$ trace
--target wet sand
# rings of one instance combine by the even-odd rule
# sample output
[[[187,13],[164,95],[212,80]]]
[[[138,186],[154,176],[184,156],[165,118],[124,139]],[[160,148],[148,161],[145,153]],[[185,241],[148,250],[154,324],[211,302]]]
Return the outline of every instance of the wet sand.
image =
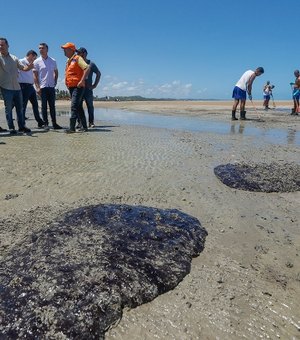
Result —
[[[175,208],[198,218],[208,233],[204,250],[192,263],[192,270],[175,289],[160,296],[153,301],[131,310],[126,310],[118,324],[107,332],[106,339],[235,339],[274,338],[291,339],[300,337],[300,245],[299,214],[300,193],[266,193],[237,190],[227,187],[216,178],[213,171],[217,165],[236,162],[299,163],[299,147],[293,143],[276,144],[263,142],[254,136],[246,136],[241,133],[215,134],[121,125],[98,121],[96,128],[87,133],[67,135],[62,131],[43,131],[34,129],[31,136],[0,134],[1,147],[0,238],[0,252],[1,258],[29,234],[43,227],[59,214],[82,205],[101,203],[123,203],[131,205],[142,205],[165,209]],[[95,106],[161,114],[194,115],[220,121],[230,121],[231,102],[205,102],[165,101],[159,102],[97,102]],[[287,109],[291,107],[291,102],[276,102],[276,110],[265,112],[260,108],[261,102],[255,102],[255,109],[250,104],[246,110],[250,121],[229,123],[237,130],[249,126],[264,126],[266,130],[276,128],[299,132],[300,117],[288,115]],[[0,127],[6,127],[3,105],[0,100]],[[57,102],[57,110],[69,111],[69,102]],[[58,123],[67,127],[69,119],[65,116],[58,116]],[[22,228],[11,227],[9,221],[23,221]],[[29,111],[28,127],[33,128],[37,125]]]

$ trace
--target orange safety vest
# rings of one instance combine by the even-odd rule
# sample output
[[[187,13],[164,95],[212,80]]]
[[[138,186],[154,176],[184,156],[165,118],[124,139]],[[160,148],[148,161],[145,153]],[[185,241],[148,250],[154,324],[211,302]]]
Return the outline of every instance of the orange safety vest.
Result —
[[[84,72],[85,71],[81,69],[78,64],[78,60],[80,56],[76,55],[74,55],[71,59],[67,61],[65,72],[65,83],[67,87],[77,87],[78,84],[82,78]]]

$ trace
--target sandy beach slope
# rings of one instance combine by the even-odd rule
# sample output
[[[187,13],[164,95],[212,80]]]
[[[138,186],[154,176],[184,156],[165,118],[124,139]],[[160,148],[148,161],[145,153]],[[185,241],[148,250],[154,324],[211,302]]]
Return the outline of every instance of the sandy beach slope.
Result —
[[[97,127],[89,132],[67,135],[62,131],[44,131],[35,129],[36,124],[30,111],[27,126],[34,129],[32,135],[8,136],[0,133],[1,148],[0,179],[0,220],[0,253],[1,259],[30,233],[43,227],[59,214],[73,208],[88,204],[105,203],[122,203],[163,208],[175,208],[198,218],[208,232],[204,252],[192,261],[192,270],[175,289],[160,296],[153,301],[131,310],[125,310],[121,321],[107,332],[107,339],[132,340],[149,339],[295,339],[300,337],[300,193],[261,193],[231,189],[220,182],[215,176],[213,170],[216,165],[237,162],[259,163],[263,162],[294,163],[299,164],[299,145],[290,140],[283,143],[268,142],[253,135],[244,135],[241,131],[250,127],[264,126],[267,135],[269,129],[279,129],[296,134],[300,127],[300,117],[291,116],[284,110],[291,107],[291,102],[277,102],[277,109],[266,113],[261,110],[261,102],[255,102],[255,108],[248,105],[247,116],[253,120],[230,122],[231,102],[199,102],[171,101],[167,102],[96,102],[96,106],[101,107],[166,114],[192,115],[227,123],[229,134],[184,131],[96,122]],[[0,127],[6,127],[3,104],[0,100]],[[69,110],[69,102],[57,102],[57,110]],[[68,117],[59,115],[58,124],[68,127]],[[23,221],[20,229],[11,228],[10,221]]]

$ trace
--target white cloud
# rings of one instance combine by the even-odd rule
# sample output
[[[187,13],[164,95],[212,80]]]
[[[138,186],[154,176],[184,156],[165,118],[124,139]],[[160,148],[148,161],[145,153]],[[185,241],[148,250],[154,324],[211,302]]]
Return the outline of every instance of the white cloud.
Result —
[[[100,85],[95,92],[98,96],[118,96],[135,95],[139,95],[144,97],[163,98],[190,98],[192,91],[192,83],[183,84],[180,80],[174,80],[170,82],[166,83],[158,84],[149,84],[143,79],[139,79],[135,81],[121,81],[115,77],[110,76],[106,76],[101,80]]]
[[[183,83],[179,80],[174,80],[166,83],[158,84],[149,84],[143,79],[139,79],[132,81],[121,80],[116,77],[109,75],[105,75],[107,76],[101,77],[100,83],[94,91],[94,95],[97,95],[98,97],[111,96],[126,96],[139,95],[148,98],[173,98],[177,99],[184,98],[191,98],[192,96],[193,87],[191,83]],[[58,80],[58,90],[66,90],[65,82],[64,79],[60,78]],[[200,94],[202,93],[207,89],[196,91]]]
[[[129,83],[125,81],[124,82],[120,82],[115,84],[112,84],[112,88],[115,89],[122,89]]]

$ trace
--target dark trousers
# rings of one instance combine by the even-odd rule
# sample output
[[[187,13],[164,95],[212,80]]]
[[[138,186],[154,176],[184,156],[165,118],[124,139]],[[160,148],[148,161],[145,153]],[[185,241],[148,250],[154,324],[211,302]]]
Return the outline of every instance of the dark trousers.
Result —
[[[28,102],[29,101],[31,103],[35,119],[39,125],[43,125],[44,123],[40,116],[38,105],[38,102],[36,92],[33,85],[28,83],[20,83],[21,88],[23,97],[23,108],[24,118],[25,120],[25,115]]]
[[[47,105],[49,105],[50,115],[51,116],[52,124],[55,125],[56,123],[56,118],[55,99],[55,88],[53,87],[43,87],[45,88],[41,88],[41,96],[42,108],[42,112],[43,120],[46,125],[48,125]]]
[[[85,88],[84,95],[84,97],[83,97],[87,107],[89,120],[89,123],[92,124],[94,123],[94,113],[93,96],[93,90],[89,89],[90,88]]]
[[[70,87],[69,90],[71,98],[71,109],[70,126],[70,130],[76,131],[75,130],[76,120],[78,119],[81,123],[83,128],[87,130],[87,124],[86,119],[83,108],[83,97],[85,88],[83,87],[80,88],[76,87]]]

